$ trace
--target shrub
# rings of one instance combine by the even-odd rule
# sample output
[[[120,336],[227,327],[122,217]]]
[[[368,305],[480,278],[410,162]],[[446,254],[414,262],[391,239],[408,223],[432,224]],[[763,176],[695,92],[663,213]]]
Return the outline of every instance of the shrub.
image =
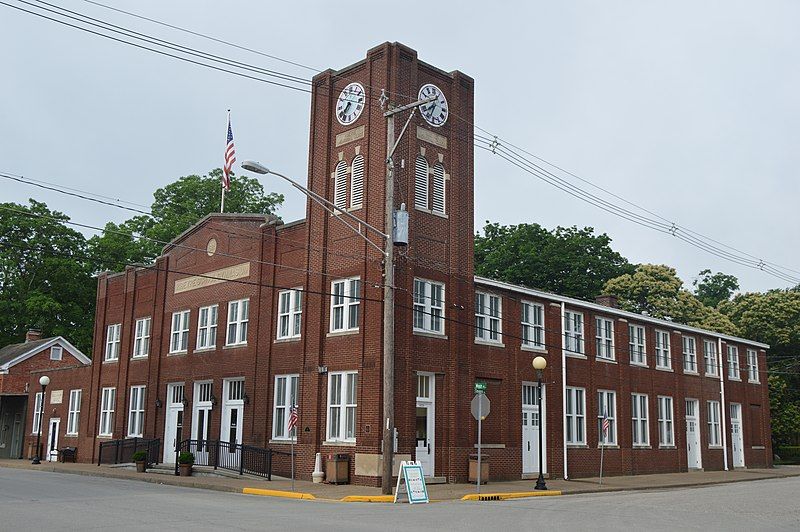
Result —
[[[147,451],[137,451],[132,455],[132,459],[134,462],[147,461],[148,455],[147,456]]]
[[[195,459],[193,453],[189,452],[181,452],[178,458],[178,462],[181,464],[193,464]]]

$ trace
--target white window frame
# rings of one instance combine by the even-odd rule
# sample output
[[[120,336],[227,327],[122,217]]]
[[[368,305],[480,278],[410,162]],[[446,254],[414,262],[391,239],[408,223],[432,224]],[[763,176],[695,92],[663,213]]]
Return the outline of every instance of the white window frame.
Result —
[[[277,440],[296,441],[297,427],[293,428],[290,434],[286,432],[291,406],[298,407],[299,374],[287,374],[285,375],[276,375],[275,380],[273,418],[273,423],[272,439]]]
[[[360,277],[356,276],[332,281],[331,288],[330,326],[329,330],[331,333],[353,331],[358,331],[360,315],[361,283]],[[337,316],[341,317],[341,323],[337,324]]]
[[[581,355],[585,355],[584,328],[584,318],[583,313],[567,310],[565,310],[564,317],[564,331],[566,352]]]
[[[675,447],[673,405],[673,398],[670,396],[658,396],[658,415],[659,447]]]
[[[101,390],[100,420],[98,436],[105,437],[110,437],[113,435],[114,425],[114,419],[116,396],[116,388],[112,387],[106,387]]]
[[[50,360],[57,361],[61,361],[63,358],[63,346],[55,345],[50,348]]]
[[[188,348],[190,313],[189,309],[181,311],[173,312],[171,322],[170,347],[169,353],[182,353],[187,352]]]
[[[327,399],[327,418],[326,429],[327,441],[333,442],[356,443],[357,423],[358,371],[347,371],[345,372],[332,372],[328,374]],[[347,435],[350,429],[351,434]],[[348,427],[349,423],[353,426]]]
[[[698,374],[696,339],[691,336],[682,335],[683,372],[691,374]]]
[[[595,316],[596,340],[596,357],[600,359],[613,361],[615,358],[614,333],[614,324],[613,320],[607,318]]]
[[[597,390],[598,415],[597,416],[598,422],[597,426],[598,430],[598,446],[617,446],[617,441],[616,392],[609,390]],[[602,431],[602,425],[604,409],[607,413],[609,421],[609,429],[607,438],[603,442],[604,438]],[[609,409],[609,402],[611,403]]]
[[[496,344],[502,344],[502,297],[499,295],[481,291],[475,291],[475,341]]]
[[[719,376],[718,368],[717,347],[717,343],[713,341],[705,339],[703,340],[704,358],[704,370],[706,376],[715,377]]]
[[[419,278],[414,278],[413,301],[413,330],[417,332],[421,332],[433,334],[444,335],[445,331],[444,324],[444,318],[445,284],[440,282]]]
[[[748,348],[746,352],[747,361],[748,369],[748,382],[757,384],[760,383],[758,361],[758,350]]]
[[[639,393],[632,393],[632,408],[631,412],[632,422],[632,445],[635,447],[650,447],[649,432],[649,400],[648,395]]]
[[[566,387],[566,410],[565,415],[566,419],[565,436],[568,445],[586,445],[586,388],[570,387]]]
[[[43,392],[36,392],[34,404],[34,407],[32,423],[32,434],[37,435],[40,429],[41,425],[43,410],[43,404],[44,396]]]
[[[277,333],[276,338],[280,340],[300,338],[302,325],[302,298],[303,292],[301,288],[295,288],[293,289],[280,291],[278,295],[278,310]]]
[[[721,435],[720,412],[720,405],[719,401],[707,401],[707,428],[708,444],[709,448],[721,447]]]
[[[646,347],[646,330],[644,326],[632,324],[629,324],[629,347],[630,363],[634,365],[647,366]]]
[[[247,341],[249,318],[249,298],[237,300],[228,302],[226,337],[226,346],[240,346],[247,345]]]
[[[130,386],[130,394],[128,420],[128,437],[142,437],[144,428],[145,400],[146,386],[142,385]]]
[[[119,359],[120,347],[121,323],[116,324],[112,324],[107,327],[106,342],[105,346],[104,361],[115,361]]]
[[[655,341],[656,363],[656,369],[672,370],[671,359],[671,342],[670,333],[667,331],[659,330],[655,330]],[[666,340],[666,344],[664,346],[664,340]]]
[[[135,323],[135,337],[132,358],[146,358],[149,354],[151,330],[151,317],[144,317],[142,318],[138,318]]]
[[[728,369],[728,376],[729,380],[741,381],[741,371],[739,357],[738,346],[734,345],[727,345]]]
[[[79,432],[80,405],[82,398],[82,389],[72,389],[70,392],[67,423],[66,435],[71,436],[77,436]]]
[[[520,307],[521,315],[522,343],[522,347],[528,349],[545,350],[545,314],[544,305],[528,301],[523,300]]]
[[[218,329],[218,325],[219,309],[217,304],[206,306],[198,308],[197,337],[195,351],[202,350],[208,350],[215,349],[216,345],[216,340]]]

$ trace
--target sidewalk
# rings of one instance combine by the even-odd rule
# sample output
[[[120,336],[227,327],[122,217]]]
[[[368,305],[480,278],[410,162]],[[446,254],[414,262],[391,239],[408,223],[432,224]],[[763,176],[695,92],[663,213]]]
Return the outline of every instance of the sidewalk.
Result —
[[[548,480],[547,488],[558,491],[565,495],[572,494],[686,487],[754,480],[800,476],[800,466],[779,466],[773,469],[753,469],[730,471],[718,471],[606,477],[601,487],[598,478],[587,478],[572,480]],[[198,488],[237,493],[242,493],[245,488],[290,492],[292,482],[286,479],[267,480],[251,478],[235,478],[208,476],[181,477],[158,473],[137,473],[133,470],[103,465],[44,462],[36,467],[26,460],[5,460],[0,460],[0,467],[45,471],[143,481],[167,485]],[[374,497],[380,495],[380,488],[346,485],[315,484],[311,482],[297,480],[295,484],[295,492],[310,494],[313,498],[327,500],[341,500],[346,497]],[[475,484],[436,484],[427,486],[431,500],[456,500],[476,492]],[[481,494],[532,492],[535,480],[493,482],[481,486]]]

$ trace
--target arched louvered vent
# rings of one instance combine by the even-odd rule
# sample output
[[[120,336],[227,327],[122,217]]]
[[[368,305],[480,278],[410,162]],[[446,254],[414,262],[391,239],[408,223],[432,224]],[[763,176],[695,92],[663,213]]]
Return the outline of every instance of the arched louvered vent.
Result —
[[[347,181],[347,166],[344,161],[340,161],[335,168],[334,197],[333,203],[337,207],[341,208],[342,210],[346,209]]]
[[[364,156],[359,154],[354,159],[352,163],[351,180],[351,185],[350,208],[357,208],[362,207],[364,182]]]
[[[434,167],[432,189],[432,193],[431,210],[437,213],[445,214],[445,171],[444,167],[441,163],[437,163]]]
[[[415,206],[424,209],[428,209],[428,177],[429,167],[426,159],[422,155],[418,155],[415,162]]]

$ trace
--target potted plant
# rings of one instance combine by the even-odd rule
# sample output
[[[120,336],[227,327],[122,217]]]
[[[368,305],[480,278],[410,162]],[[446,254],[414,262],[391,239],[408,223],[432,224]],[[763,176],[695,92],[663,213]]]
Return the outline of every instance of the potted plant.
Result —
[[[137,472],[142,473],[146,472],[147,460],[148,456],[146,451],[138,451],[133,454],[132,458],[136,465]]]
[[[193,463],[194,463],[194,457],[193,453],[184,451],[179,454],[178,460],[179,466],[180,476],[191,476]]]

